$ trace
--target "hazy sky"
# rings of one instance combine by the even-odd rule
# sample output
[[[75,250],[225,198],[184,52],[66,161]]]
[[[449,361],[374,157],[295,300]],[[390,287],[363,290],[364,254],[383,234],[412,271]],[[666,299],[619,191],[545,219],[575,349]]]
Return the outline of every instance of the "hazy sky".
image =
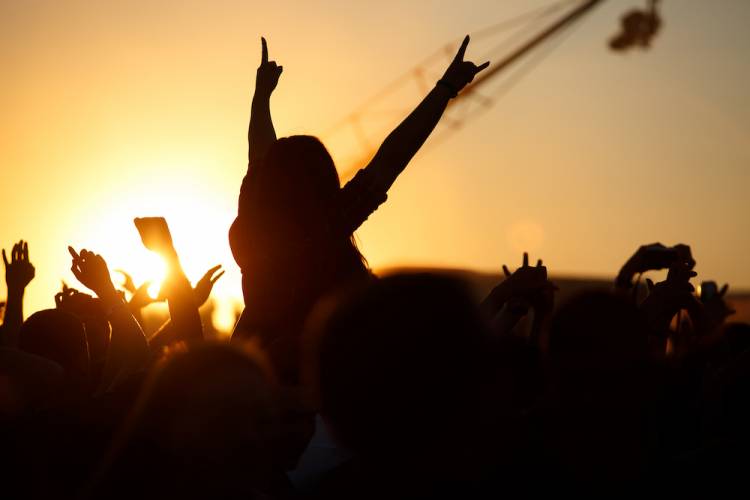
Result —
[[[228,248],[226,233],[235,213],[238,188],[246,166],[246,127],[261,35],[268,37],[271,56],[285,67],[272,107],[278,135],[321,134],[377,91],[447,42],[552,0],[447,2],[443,1],[176,1],[156,0],[123,2],[36,0],[0,1],[0,155],[1,245],[7,249],[19,238],[28,239],[38,278],[29,287],[27,311],[51,306],[61,278],[73,282],[66,245],[85,246],[103,254],[114,267],[131,269],[137,280],[153,278],[158,266],[141,246],[132,222],[133,216],[166,215],[189,276],[196,281],[209,266],[221,262],[229,271],[217,287],[219,297],[239,296],[239,275]],[[562,44],[491,110],[465,125],[446,141],[417,156],[389,194],[389,200],[359,231],[361,247],[374,268],[406,264],[459,266],[487,270],[518,262],[523,247],[544,258],[554,274],[612,275],[640,243],[692,244],[700,277],[750,288],[750,204],[746,194],[750,185],[750,3],[745,0],[663,0],[664,26],[650,51],[615,54],[607,50],[606,41],[616,31],[621,13],[646,1],[610,0],[592,12]],[[482,56],[477,46],[469,46],[468,57]],[[417,105],[416,93],[401,106]]]

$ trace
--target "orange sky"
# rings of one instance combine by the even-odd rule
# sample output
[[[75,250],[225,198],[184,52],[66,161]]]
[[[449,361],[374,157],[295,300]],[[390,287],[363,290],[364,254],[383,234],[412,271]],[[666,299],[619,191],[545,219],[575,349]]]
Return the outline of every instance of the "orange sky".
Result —
[[[158,266],[141,247],[131,219],[135,216],[166,215],[192,280],[218,262],[229,269],[216,288],[219,298],[239,297],[239,275],[228,248],[226,233],[233,216],[246,156],[245,132],[261,34],[268,38],[271,54],[285,69],[272,105],[278,135],[320,134],[392,80],[449,41],[551,0],[451,2],[438,1],[322,2],[173,1],[159,0],[120,2],[30,0],[0,3],[0,66],[4,71],[0,102],[0,198],[4,206],[0,244],[8,249],[19,238],[28,239],[38,278],[29,287],[27,311],[49,306],[62,278],[72,282],[66,245],[89,246],[116,266],[130,269],[138,280],[152,278]],[[664,27],[651,51],[617,55],[605,49],[623,11],[646,2],[611,0],[595,10],[543,63],[488,112],[467,124],[447,141],[418,155],[390,193],[389,200],[360,230],[361,247],[374,268],[404,264],[457,266],[487,270],[518,261],[524,248],[545,259],[554,274],[611,275],[639,244],[656,241],[692,244],[701,277],[750,288],[750,224],[746,192],[750,183],[750,58],[749,3],[742,0],[663,0]],[[419,102],[416,93],[400,105],[407,108]],[[469,57],[484,55],[479,46],[469,46]],[[331,148],[337,160],[345,152]]]

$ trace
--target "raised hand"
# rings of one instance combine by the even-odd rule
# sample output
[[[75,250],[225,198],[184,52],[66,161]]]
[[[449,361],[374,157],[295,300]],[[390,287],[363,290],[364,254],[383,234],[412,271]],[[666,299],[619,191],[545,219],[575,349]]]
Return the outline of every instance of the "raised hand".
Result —
[[[161,292],[159,297],[153,298],[149,293],[150,281],[146,281],[139,286],[136,285],[134,280],[130,274],[123,270],[114,270],[123,276],[124,280],[121,286],[122,289],[130,294],[130,299],[127,304],[134,313],[134,314],[141,309],[153,303],[166,300]]]
[[[548,278],[546,268],[540,259],[534,267],[529,266],[528,254],[524,253],[522,266],[512,273],[507,266],[503,265],[503,270],[506,278],[493,289],[481,305],[482,310],[488,317],[492,317],[507,303],[511,305],[517,302],[522,305],[515,309],[520,313],[525,313],[523,304],[527,304],[526,308],[531,307],[544,309],[551,308],[551,303],[555,286]]]
[[[262,94],[270,96],[270,95],[277,86],[280,76],[283,70],[283,66],[278,66],[275,61],[269,61],[267,43],[265,38],[261,38],[262,46],[262,53],[260,66],[258,67],[256,75],[256,93],[260,92]]]
[[[724,284],[720,290],[716,290],[716,282],[704,282],[701,287],[701,293],[700,300],[704,307],[703,308],[698,327],[702,329],[702,333],[711,333],[721,326],[727,318],[736,312],[725,300],[725,296],[729,288],[729,284]],[[710,293],[705,293],[712,288],[716,292]]]
[[[673,248],[677,254],[677,261],[682,262],[686,265],[687,268],[692,270],[695,266],[696,262],[692,256],[690,246],[683,244],[678,244],[671,248]]]
[[[125,271],[120,269],[114,270],[123,276],[124,280],[122,287],[123,289],[133,295],[135,294],[138,288],[135,283],[131,275]]]
[[[677,260],[670,265],[667,277],[666,282],[677,289],[693,292],[695,290],[693,286],[689,281],[692,277],[698,276],[696,272],[692,270],[692,264],[684,260]]]
[[[35,276],[34,266],[29,262],[28,244],[22,240],[13,246],[10,262],[3,248],[2,255],[5,268],[8,292],[7,303],[4,313],[2,327],[0,327],[0,345],[14,348],[18,346],[19,333],[23,320],[23,300],[25,288]]]
[[[104,259],[99,255],[84,249],[79,254],[69,245],[68,250],[72,258],[72,263],[71,270],[76,278],[85,286],[93,291],[101,298],[105,300],[117,300],[118,295],[112,282],[108,267]]]
[[[105,313],[100,300],[95,298],[90,295],[80,292],[63,284],[63,289],[55,295],[55,304],[57,309],[61,309],[84,319],[84,320],[93,317],[102,317]]]
[[[35,275],[35,269],[29,260],[28,243],[21,240],[13,246],[10,262],[8,259],[4,248],[2,254],[6,275],[6,281],[9,292],[14,291],[22,292],[33,279]]]
[[[475,75],[489,66],[490,62],[485,62],[478,66],[470,61],[464,61],[465,54],[470,38],[468,34],[464,39],[455,56],[445,73],[439,82],[447,87],[456,95],[467,85],[474,79]]]
[[[633,254],[623,266],[616,277],[615,284],[616,288],[622,290],[629,290],[633,285],[633,277],[638,274],[645,272],[670,268],[675,264],[680,263],[688,269],[692,269],[695,265],[695,261],[692,256],[690,246],[683,244],[678,244],[672,247],[668,247],[660,243],[653,243],[640,246],[637,251]]]
[[[522,266],[512,273],[510,271],[507,266],[503,265],[503,269],[506,279],[504,282],[508,288],[510,296],[531,299],[541,292],[554,289],[554,285],[548,280],[547,271],[540,258],[535,267],[529,266],[528,253],[523,253],[523,261]]]
[[[635,272],[643,272],[670,268],[674,262],[685,262],[691,270],[695,266],[695,261],[692,257],[689,245],[679,244],[672,247],[667,247],[660,243],[652,243],[654,244],[642,245],[629,260],[627,265]]]
[[[153,251],[166,258],[174,258],[175,252],[171,234],[166,221],[163,217],[146,217],[144,218],[135,218],[134,223],[141,237],[144,246],[149,250]]]
[[[693,316],[700,315],[703,307],[693,293],[695,287],[688,281],[697,274],[691,269],[689,261],[679,261],[671,264],[666,281],[655,284],[649,279],[646,280],[649,294],[640,306],[646,315],[653,329],[659,333],[667,332],[671,320],[680,310],[685,309]]]
[[[166,300],[162,294],[156,298],[151,297],[148,290],[152,282],[146,281],[139,287],[135,291],[132,295],[128,304],[132,311],[137,311],[153,303]]]
[[[674,307],[688,303],[692,304],[694,298],[693,294],[695,287],[688,281],[698,274],[691,269],[689,263],[682,261],[676,261],[670,267],[666,280],[655,285],[651,279],[646,279],[647,287],[650,295],[656,294],[665,294],[665,297],[671,297]],[[686,295],[690,295],[691,299],[685,300]]]
[[[207,301],[214,285],[219,278],[223,275],[225,271],[218,272],[222,265],[217,265],[208,270],[196,284],[194,288],[196,303],[199,307]]]

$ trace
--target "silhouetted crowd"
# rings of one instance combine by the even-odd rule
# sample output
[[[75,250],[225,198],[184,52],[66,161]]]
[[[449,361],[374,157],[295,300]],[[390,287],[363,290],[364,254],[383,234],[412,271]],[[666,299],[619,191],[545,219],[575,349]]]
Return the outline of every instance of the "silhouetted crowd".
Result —
[[[134,219],[144,245],[167,262],[167,274],[158,297],[168,305],[169,321],[146,336],[142,310],[155,299],[128,277],[119,290],[102,255],[69,246],[72,274],[91,294],[66,286],[55,295],[55,307],[23,317],[24,290],[35,276],[27,242],[20,241],[3,254],[7,292],[0,337],[0,492],[2,498],[121,498],[378,499],[493,498],[567,493],[603,495],[687,491],[709,485],[713,492],[742,480],[750,463],[750,325],[726,322],[733,312],[725,299],[727,288],[705,280],[698,291],[693,285],[695,261],[688,246],[643,245],[624,264],[610,290],[585,290],[560,303],[542,260],[504,271],[505,277],[483,298],[459,277],[428,272],[373,276],[352,234],[387,199],[387,191],[430,134],[449,102],[485,67],[464,60],[468,36],[445,73],[415,110],[387,137],[373,159],[342,187],[327,149],[314,136],[275,137],[269,100],[282,72],[263,42],[249,127],[249,168],[241,187],[236,220],[228,230],[230,247],[241,269],[245,308],[228,343],[209,338],[198,311],[222,272],[214,266],[194,286],[184,273],[166,221],[158,217]],[[641,281],[643,272],[668,269],[664,282]]]

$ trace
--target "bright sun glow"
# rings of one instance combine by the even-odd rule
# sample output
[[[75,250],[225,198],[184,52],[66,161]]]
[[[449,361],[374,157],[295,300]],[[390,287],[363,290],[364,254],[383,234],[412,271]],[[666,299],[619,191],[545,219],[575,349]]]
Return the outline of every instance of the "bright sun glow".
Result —
[[[148,293],[151,298],[157,298],[166,275],[166,266],[163,260],[159,256],[152,253],[132,255],[128,256],[130,269],[124,268],[111,269],[114,284],[124,289],[125,281],[125,273],[131,276],[136,287],[139,287],[148,282]]]
[[[223,331],[231,331],[238,308],[242,305],[239,271],[234,262],[228,246],[227,232],[233,218],[233,204],[226,204],[226,194],[201,193],[198,186],[175,183],[174,179],[152,180],[148,186],[141,186],[121,194],[121,199],[111,210],[88,217],[90,225],[81,228],[81,241],[86,243],[84,247],[101,254],[107,261],[113,276],[113,281],[118,287],[124,283],[124,277],[118,270],[126,271],[132,277],[136,287],[150,281],[149,295],[156,297],[166,272],[165,262],[158,256],[144,248],[133,222],[133,217],[162,216],[166,218],[184,270],[193,285],[214,265],[221,264],[226,273],[214,286],[211,296],[217,301],[213,319],[216,326]],[[168,193],[150,186],[171,186]]]

